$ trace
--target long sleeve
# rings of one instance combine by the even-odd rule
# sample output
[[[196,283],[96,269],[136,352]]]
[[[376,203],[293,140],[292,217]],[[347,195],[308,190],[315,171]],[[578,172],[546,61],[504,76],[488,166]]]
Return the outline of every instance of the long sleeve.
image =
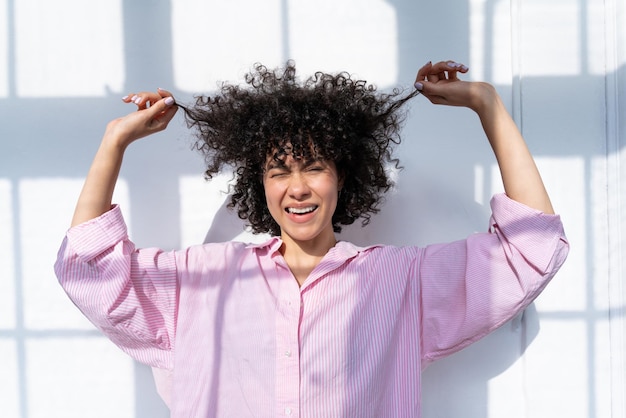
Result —
[[[474,234],[465,240],[449,243],[428,246],[423,252],[420,267],[420,276],[422,339],[422,357],[425,363],[452,354],[486,335],[516,315],[530,304],[539,294],[565,261],[569,248],[559,216],[546,214],[523,205],[501,194],[491,200],[492,213],[489,232]]]
[[[171,348],[174,340],[177,296],[177,275],[174,253],[153,249],[137,250],[127,235],[127,229],[118,206],[97,218],[71,228],[62,243],[55,265],[55,271],[60,283],[70,298],[92,323],[128,354],[140,361],[149,365],[162,368],[171,368]]]

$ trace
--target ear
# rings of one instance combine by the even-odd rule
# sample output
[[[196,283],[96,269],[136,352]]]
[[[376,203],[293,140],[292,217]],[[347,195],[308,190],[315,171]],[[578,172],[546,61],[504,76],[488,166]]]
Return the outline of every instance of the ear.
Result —
[[[343,188],[345,180],[345,173],[342,169],[342,171],[338,173],[338,190],[340,193]]]

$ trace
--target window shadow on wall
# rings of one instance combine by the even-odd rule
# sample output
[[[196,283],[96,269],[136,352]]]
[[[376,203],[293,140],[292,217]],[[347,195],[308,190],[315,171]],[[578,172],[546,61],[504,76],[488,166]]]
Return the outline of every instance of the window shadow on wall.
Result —
[[[475,117],[466,111],[432,106],[424,97],[418,97],[412,104],[398,152],[405,168],[400,174],[397,189],[390,194],[382,211],[367,228],[350,227],[340,236],[359,244],[385,243],[398,245],[415,244],[420,245],[463,238],[472,232],[486,230],[488,195],[479,196],[483,202],[476,202],[475,167],[489,167],[495,162]],[[24,323],[25,302],[22,275],[22,231],[19,183],[24,178],[66,178],[84,177],[106,122],[127,112],[116,92],[101,98],[18,98],[15,92],[15,50],[10,36],[8,97],[0,99],[0,177],[12,183],[15,315],[15,329],[0,329],[0,338],[14,341],[17,347],[18,387],[20,418],[28,418],[30,409],[25,348],[27,339],[87,337],[99,338],[95,331],[55,330],[30,330]],[[452,357],[435,364],[426,371],[424,383],[424,417],[455,416],[482,418],[488,416],[488,381],[513,365],[539,331],[540,320],[583,321],[587,329],[587,362],[577,367],[588,376],[589,417],[595,417],[594,361],[596,357],[594,336],[597,321],[606,319],[609,313],[595,306],[592,287],[594,248],[589,245],[581,256],[586,258],[587,297],[585,310],[539,313],[533,307],[494,334]],[[180,244],[179,178],[184,175],[202,175],[202,161],[190,150],[189,135],[179,116],[167,132],[137,143],[128,151],[122,175],[128,182],[133,236],[138,245],[177,249]],[[469,3],[449,0],[429,5],[407,0],[388,0],[397,9],[399,85],[410,86],[417,70],[428,60],[451,59],[469,63]],[[145,1],[124,0],[123,7],[126,77],[126,92],[174,86],[171,5],[169,0]],[[580,90],[571,86],[597,86],[604,81],[596,76],[584,73],[576,77],[534,78],[523,81],[527,94],[524,111],[526,122],[543,117],[541,109],[550,108],[556,118],[563,121],[570,118],[555,111],[563,101],[587,101],[596,89]],[[602,142],[588,140],[567,126],[559,126],[552,132],[536,133],[526,138],[537,157],[575,157],[584,159],[584,201],[588,205],[595,200],[591,186],[592,160],[607,153]],[[135,416],[140,417],[165,417],[169,414],[156,393],[149,368],[136,364],[135,369]],[[222,227],[235,216],[223,207],[208,230],[207,240],[217,237],[221,240],[241,233],[235,221],[231,231]],[[585,207],[584,236],[594,237],[593,208]],[[513,92],[506,86],[498,86],[506,102],[513,102]],[[485,31],[487,41],[493,43],[489,26],[493,23],[488,12]],[[290,50],[288,32],[284,32],[282,49],[287,56]],[[482,186],[488,191],[492,180],[487,169]],[[484,68],[494,68],[487,46]],[[14,13],[15,0],[8,0],[9,17]],[[173,90],[176,96],[185,98],[187,93]],[[554,138],[572,137],[565,148],[563,140]],[[488,1],[486,11],[492,10],[495,2]],[[41,207],[45,214],[46,202],[42,200]],[[593,115],[587,115],[593,125]]]

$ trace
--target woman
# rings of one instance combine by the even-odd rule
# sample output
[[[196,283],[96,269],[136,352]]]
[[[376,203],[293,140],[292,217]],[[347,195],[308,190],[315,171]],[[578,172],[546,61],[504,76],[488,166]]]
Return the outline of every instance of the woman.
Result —
[[[208,178],[226,166],[234,166],[237,177],[230,203],[255,232],[269,232],[273,237],[263,244],[213,243],[167,252],[157,249],[137,249],[129,239],[121,213],[111,200],[126,147],[135,140],[165,129],[179,107],[168,92],[129,94],[123,101],[136,104],[139,110],[109,123],[79,198],[72,223],[61,248],[55,270],[63,287],[84,314],[116,344],[136,359],[171,374],[170,406],[173,417],[274,416],[365,417],[419,417],[420,371],[430,362],[462,349],[512,318],[534,300],[564,262],[569,247],[559,218],[554,211],[532,157],[494,88],[486,83],[460,81],[457,75],[469,69],[453,61],[426,64],[418,71],[414,92],[403,97],[400,91],[385,95],[346,74],[317,74],[299,83],[292,63],[282,72],[259,66],[246,77],[247,87],[225,85],[215,98],[199,98],[194,107],[184,110],[189,124],[198,131],[197,148],[206,156]],[[493,197],[490,232],[471,236],[462,241],[419,248],[377,245],[363,248],[336,239],[335,232],[358,219],[366,223],[391,185],[385,167],[396,162],[391,147],[398,142],[403,105],[420,92],[433,103],[468,107],[478,114],[499,164],[506,193]]]

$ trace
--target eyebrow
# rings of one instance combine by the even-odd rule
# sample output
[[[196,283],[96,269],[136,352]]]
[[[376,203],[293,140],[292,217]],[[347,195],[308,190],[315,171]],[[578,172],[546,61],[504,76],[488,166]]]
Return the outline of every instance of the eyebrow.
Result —
[[[266,170],[282,168],[288,168],[286,164],[282,161],[278,160],[273,160],[267,163],[265,168]]]
[[[281,160],[270,160],[266,165],[266,170],[273,169],[288,169],[289,165],[285,164],[285,162]],[[308,161],[303,161],[303,166],[308,167],[315,164],[319,164],[328,165],[327,160],[321,159],[312,159]]]

